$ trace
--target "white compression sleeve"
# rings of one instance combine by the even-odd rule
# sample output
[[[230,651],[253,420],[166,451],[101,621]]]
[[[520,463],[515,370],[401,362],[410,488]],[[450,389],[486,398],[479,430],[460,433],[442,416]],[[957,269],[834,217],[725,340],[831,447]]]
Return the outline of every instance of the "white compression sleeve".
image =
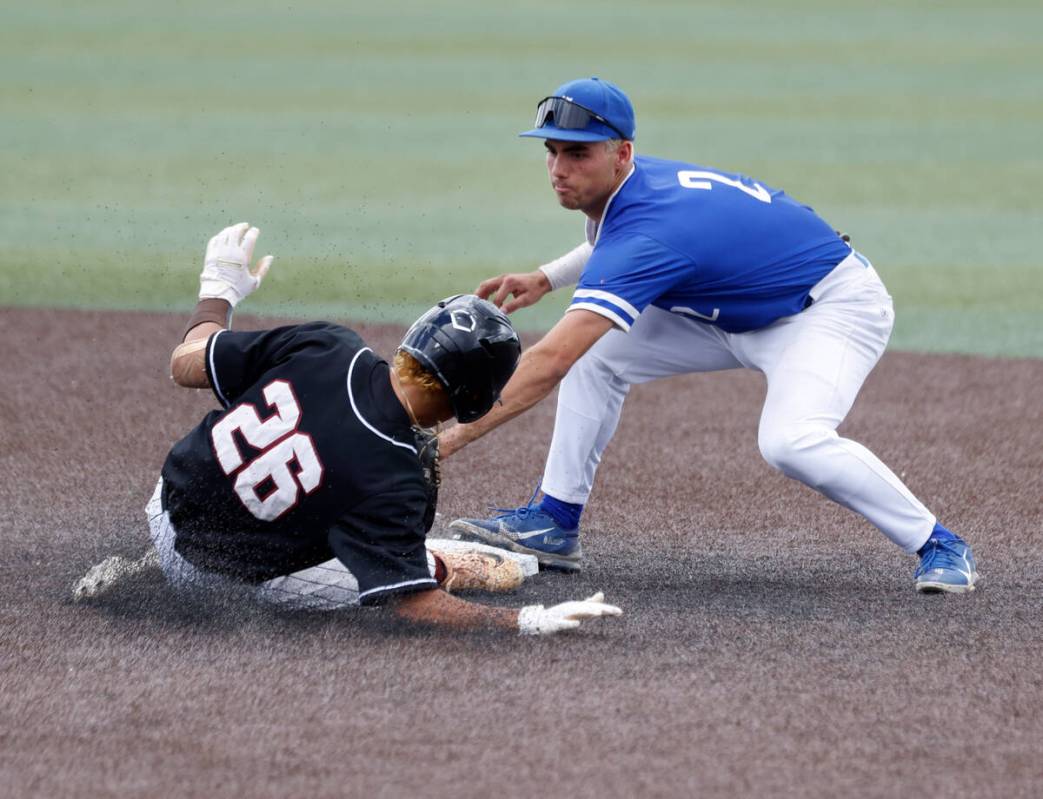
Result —
[[[578,279],[591,255],[593,247],[588,241],[583,243],[561,257],[539,267],[546,276],[553,290],[577,283]]]

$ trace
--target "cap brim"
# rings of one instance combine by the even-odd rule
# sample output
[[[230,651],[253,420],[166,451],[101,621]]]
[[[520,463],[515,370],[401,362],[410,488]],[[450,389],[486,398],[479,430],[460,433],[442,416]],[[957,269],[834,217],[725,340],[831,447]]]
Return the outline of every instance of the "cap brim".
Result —
[[[606,134],[601,132],[582,129],[567,129],[557,128],[549,125],[539,128],[520,133],[518,137],[529,137],[550,140],[585,142],[605,141],[614,138],[618,138],[618,134]]]

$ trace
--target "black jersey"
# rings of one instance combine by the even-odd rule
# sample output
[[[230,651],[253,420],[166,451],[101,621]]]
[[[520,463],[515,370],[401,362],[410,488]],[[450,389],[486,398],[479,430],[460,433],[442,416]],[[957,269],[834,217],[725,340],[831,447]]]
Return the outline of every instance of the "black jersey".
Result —
[[[434,511],[424,480],[409,419],[392,389],[388,364],[374,354],[354,331],[328,323],[320,322],[256,332],[221,331],[211,336],[206,349],[206,369],[213,391],[225,409],[210,412],[199,425],[173,447],[163,467],[164,505],[176,530],[176,550],[197,567],[256,583],[339,558],[358,580],[360,604],[368,604],[390,594],[427,589],[437,585],[429,572],[424,541]]]

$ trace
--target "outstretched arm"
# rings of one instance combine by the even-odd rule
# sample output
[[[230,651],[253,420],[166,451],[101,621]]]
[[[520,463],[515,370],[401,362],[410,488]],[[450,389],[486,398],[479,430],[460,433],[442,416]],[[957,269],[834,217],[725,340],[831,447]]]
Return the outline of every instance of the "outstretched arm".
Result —
[[[565,602],[548,608],[538,605],[527,606],[517,610],[491,607],[459,599],[438,588],[405,595],[393,605],[396,615],[411,622],[462,630],[496,629],[530,635],[547,635],[577,628],[585,620],[607,616],[618,616],[623,613],[620,608],[605,603],[603,594],[599,592],[585,600]]]
[[[180,387],[203,388],[209,385],[205,368],[205,353],[206,343],[212,334],[229,326],[232,312],[235,306],[258,287],[271,266],[273,255],[263,257],[254,269],[249,266],[260,230],[244,222],[224,229],[209,241],[200,280],[199,301],[180,344],[172,352],[170,365],[171,377]]]
[[[500,403],[475,423],[457,425],[439,435],[439,451],[442,458],[447,457],[488,432],[527,410],[549,394],[571,367],[613,324],[608,318],[588,310],[578,309],[567,313],[536,345],[524,352],[514,374],[503,390]]]
[[[487,606],[460,599],[440,589],[433,589],[405,595],[393,605],[394,613],[401,618],[414,623],[436,625],[460,630],[471,629],[499,629],[508,630],[517,629],[518,611],[514,609]]]

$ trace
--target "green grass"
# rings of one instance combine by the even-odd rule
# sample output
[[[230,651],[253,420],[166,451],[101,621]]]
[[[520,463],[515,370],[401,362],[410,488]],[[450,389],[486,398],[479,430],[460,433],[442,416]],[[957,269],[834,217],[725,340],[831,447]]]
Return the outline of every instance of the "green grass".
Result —
[[[303,4],[107,2],[73,5],[47,0],[6,10],[0,32],[0,304],[188,310],[208,235],[227,223],[246,219],[263,227],[261,249],[279,256],[269,281],[247,306],[252,312],[407,322],[439,295],[470,289],[491,273],[531,268],[580,241],[581,219],[558,208],[546,185],[539,144],[514,138],[528,123],[536,100],[566,78],[597,73],[627,88],[638,109],[638,150],[748,172],[813,205],[873,260],[897,301],[896,348],[1043,357],[1043,264],[1040,257],[1043,107],[1043,8],[1036,2],[887,4],[860,2],[641,3],[317,2]],[[521,313],[519,324],[538,329],[554,322],[567,296]]]

